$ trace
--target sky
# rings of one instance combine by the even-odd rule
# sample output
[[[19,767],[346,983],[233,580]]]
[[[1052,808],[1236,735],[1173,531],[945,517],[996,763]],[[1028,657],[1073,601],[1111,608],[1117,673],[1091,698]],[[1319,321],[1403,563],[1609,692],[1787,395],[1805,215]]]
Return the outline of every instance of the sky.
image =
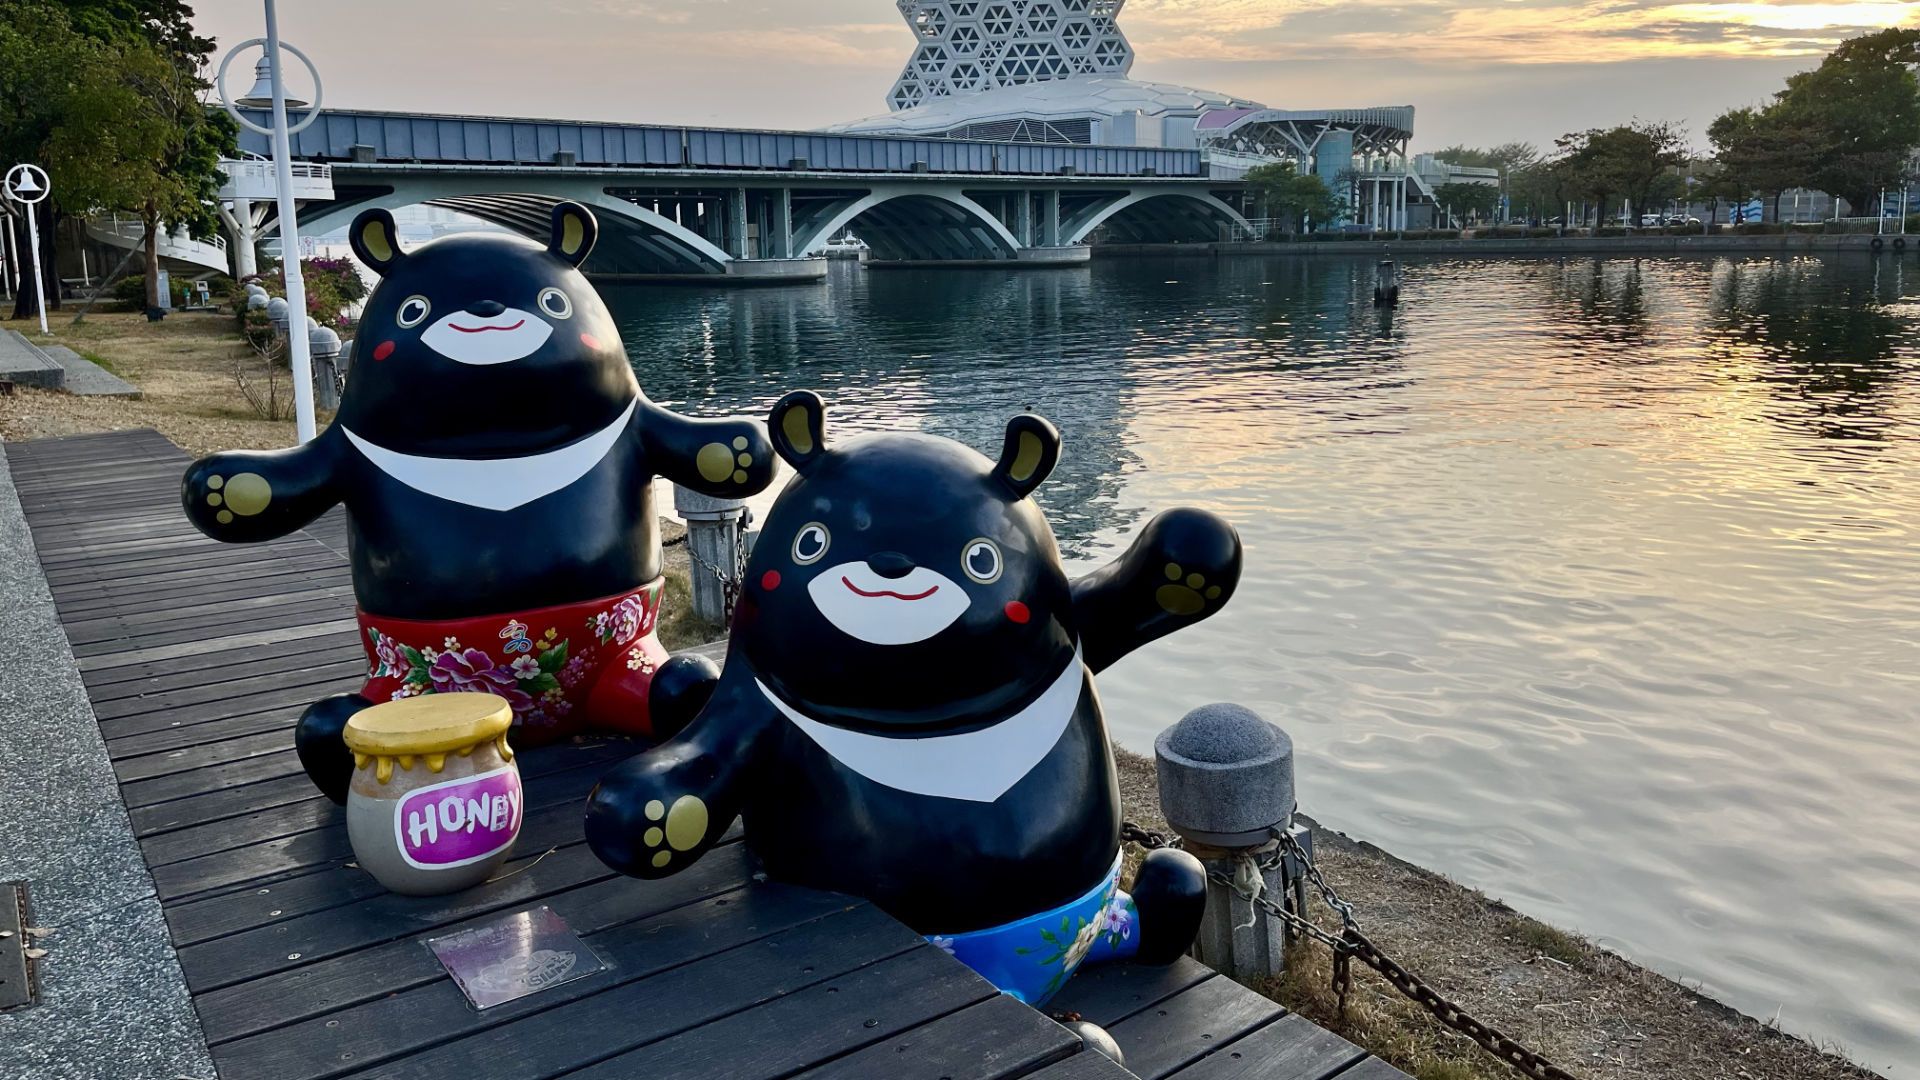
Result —
[[[1758,103],[1844,37],[1893,25],[1920,25],[1920,2],[1794,2],[1622,0],[1128,0],[1119,21],[1137,51],[1132,77],[1220,90],[1280,108],[1415,105],[1415,151],[1522,140],[1546,147],[1563,132],[1635,119],[1677,121],[1696,136],[1728,107]],[[280,0],[281,32],[319,65],[329,106],[494,115],[803,129],[884,112],[886,93],[915,42],[890,0]],[[260,0],[192,0],[198,26],[226,46],[265,33]],[[232,93],[244,92],[251,75],[235,67]]]

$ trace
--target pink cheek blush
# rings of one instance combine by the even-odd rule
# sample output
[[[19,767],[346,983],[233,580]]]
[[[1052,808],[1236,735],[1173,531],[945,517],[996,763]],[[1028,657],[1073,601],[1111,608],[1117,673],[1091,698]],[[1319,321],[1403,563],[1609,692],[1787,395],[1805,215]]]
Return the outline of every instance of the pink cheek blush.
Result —
[[[597,350],[601,347],[599,341],[591,335],[586,333],[581,333],[580,338],[583,345],[590,350]]]
[[[383,361],[389,358],[395,350],[396,346],[394,342],[390,340],[381,343],[374,349],[373,356],[376,361]]]
[[[1017,624],[1026,624],[1031,618],[1029,609],[1024,603],[1017,601],[1011,601],[1005,605],[1005,613],[1010,620]]]
[[[761,583],[762,588],[768,591],[771,591],[777,588],[781,582],[781,576],[778,571],[773,570],[769,570],[762,576]]]

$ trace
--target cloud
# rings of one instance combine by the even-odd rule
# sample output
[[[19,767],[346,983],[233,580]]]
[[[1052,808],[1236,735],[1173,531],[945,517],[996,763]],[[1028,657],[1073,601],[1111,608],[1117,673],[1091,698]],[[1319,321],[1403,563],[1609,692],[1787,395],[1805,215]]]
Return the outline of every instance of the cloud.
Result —
[[[1606,63],[1662,58],[1817,56],[1849,36],[1887,27],[1920,25],[1920,3],[1871,0],[1832,2],[1655,2],[1651,0],[1512,0],[1500,3],[1423,0],[1136,0],[1126,8],[1123,24],[1139,52],[1166,59],[1228,60],[1426,58],[1442,53],[1469,62],[1525,64]]]

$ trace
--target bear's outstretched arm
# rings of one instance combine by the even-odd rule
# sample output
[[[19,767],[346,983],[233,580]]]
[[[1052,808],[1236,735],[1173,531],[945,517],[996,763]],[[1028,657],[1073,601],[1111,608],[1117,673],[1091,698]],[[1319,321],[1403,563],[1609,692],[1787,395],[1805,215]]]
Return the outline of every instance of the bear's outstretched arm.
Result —
[[[758,696],[731,692],[723,685],[699,716],[676,738],[625,761],[603,776],[588,799],[584,833],[595,854],[612,869],[637,877],[656,880],[687,868],[723,836],[742,808],[773,727],[774,714]]]
[[[215,454],[192,463],[182,478],[182,503],[188,517],[198,529],[210,537],[225,542],[254,542],[278,538],[305,526],[340,501],[338,442],[330,429],[315,440],[299,447],[275,451],[229,451]]]
[[[756,421],[731,419],[713,420],[684,417],[644,401],[636,422],[641,426],[647,469],[682,486],[713,497],[744,498],[763,491],[774,478],[775,458],[763,425]]]
[[[1085,663],[1096,673],[1138,647],[1213,614],[1233,595],[1241,571],[1242,545],[1235,529],[1218,515],[1192,508],[1178,508],[1156,515],[1120,558],[1072,584],[1075,621],[1080,631]]]

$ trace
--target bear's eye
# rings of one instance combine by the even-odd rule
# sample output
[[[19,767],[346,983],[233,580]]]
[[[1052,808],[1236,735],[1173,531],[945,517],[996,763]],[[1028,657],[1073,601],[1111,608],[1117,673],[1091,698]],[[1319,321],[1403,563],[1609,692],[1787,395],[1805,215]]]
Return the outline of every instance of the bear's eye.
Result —
[[[403,328],[411,328],[418,325],[426,319],[431,310],[431,304],[425,296],[415,295],[409,297],[401,303],[396,315],[396,323]]]
[[[974,581],[981,584],[990,584],[999,578],[1002,570],[1002,560],[1000,551],[996,544],[984,538],[978,538],[969,542],[963,550],[962,563],[964,572]]]
[[[545,313],[558,319],[569,319],[573,311],[570,299],[561,289],[548,287],[539,294],[538,301],[540,307]]]
[[[804,525],[795,538],[793,545],[793,558],[796,563],[806,565],[818,561],[826,552],[830,542],[830,535],[825,525],[815,522]]]

